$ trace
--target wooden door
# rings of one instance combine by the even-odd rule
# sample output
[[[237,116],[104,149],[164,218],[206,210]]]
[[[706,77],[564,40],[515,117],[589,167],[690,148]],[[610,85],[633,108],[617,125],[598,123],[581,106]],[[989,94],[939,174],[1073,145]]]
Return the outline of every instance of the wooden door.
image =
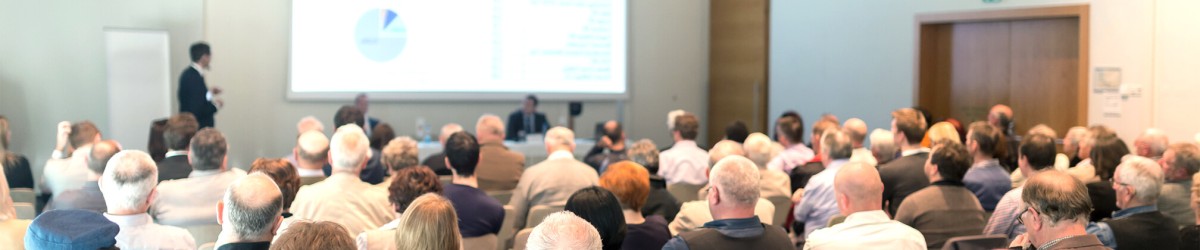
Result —
[[[710,11],[709,91],[708,97],[708,115],[704,128],[706,130],[708,146],[714,144],[724,136],[724,127],[736,120],[744,121],[751,132],[765,132],[767,125],[767,81],[769,0],[712,0]]]

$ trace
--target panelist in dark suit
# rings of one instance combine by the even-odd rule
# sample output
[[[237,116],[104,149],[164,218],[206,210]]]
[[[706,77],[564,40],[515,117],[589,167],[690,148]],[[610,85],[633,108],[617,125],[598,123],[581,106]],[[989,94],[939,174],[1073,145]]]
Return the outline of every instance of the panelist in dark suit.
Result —
[[[516,141],[520,141],[524,140],[524,136],[530,134],[542,134],[550,128],[550,126],[544,114],[536,111],[538,100],[536,96],[531,94],[527,96],[523,102],[522,108],[511,113],[508,118],[505,140]]]
[[[215,126],[214,116],[217,112],[222,103],[219,99],[215,99],[216,95],[221,94],[221,89],[215,87],[211,89],[207,86],[204,77],[205,72],[209,67],[211,56],[210,46],[205,43],[200,42],[193,44],[190,48],[190,56],[192,63],[180,76],[180,83],[177,94],[180,105],[180,112],[188,112],[194,115],[201,129]]]
[[[372,135],[374,128],[381,122],[376,118],[372,117],[367,113],[369,108],[368,99],[366,93],[359,93],[355,99],[355,107],[359,109],[363,113],[365,125],[363,128],[368,137]]]

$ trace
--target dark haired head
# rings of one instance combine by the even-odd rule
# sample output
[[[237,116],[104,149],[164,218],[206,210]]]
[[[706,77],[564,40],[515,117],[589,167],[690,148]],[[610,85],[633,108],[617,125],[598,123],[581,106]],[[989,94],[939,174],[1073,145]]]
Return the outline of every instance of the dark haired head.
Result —
[[[187,150],[191,139],[195,135],[199,128],[198,123],[194,115],[188,112],[182,112],[184,113],[176,114],[168,119],[165,130],[163,132],[164,141],[169,150]]]
[[[749,134],[749,132],[746,124],[739,120],[735,120],[725,127],[725,131],[726,135],[726,139],[734,141],[741,143],[744,143]]]
[[[365,124],[365,118],[364,114],[361,110],[356,107],[352,105],[345,105],[338,109],[334,116],[335,129],[343,126],[349,124],[355,124],[361,127]]]
[[[577,191],[570,196],[563,210],[569,211],[591,223],[599,232],[605,250],[614,249],[620,249],[623,243],[627,229],[622,210],[619,202],[615,196],[609,191],[597,186],[591,186]]]
[[[1029,166],[1035,171],[1045,169],[1053,166],[1057,153],[1053,139],[1043,134],[1032,134],[1023,138],[1018,150],[1021,157],[1025,158]]]
[[[382,150],[384,146],[396,137],[394,130],[388,123],[380,123],[372,129],[371,135],[369,139],[369,144],[372,149],[378,150]]]
[[[227,154],[228,146],[225,137],[220,132],[213,128],[205,128],[197,132],[192,139],[190,147],[189,161],[194,170],[213,170],[221,168],[224,163]]]
[[[1130,154],[1128,147],[1124,141],[1118,137],[1114,136],[1098,137],[1091,151],[1090,157],[1098,177],[1102,180],[1107,180],[1112,178],[1117,166],[1121,163],[1121,159],[1126,155]]]
[[[791,144],[802,144],[803,142],[804,128],[802,120],[797,116],[789,116],[785,115],[776,121],[777,136],[781,139],[786,138]]]
[[[404,212],[411,203],[418,197],[427,193],[435,193],[440,194],[443,188],[437,175],[427,167],[411,167],[398,170],[395,175],[391,177],[393,182],[388,186],[389,195],[388,197],[391,204],[395,207],[395,211],[400,213]]]
[[[536,95],[532,94],[528,94],[525,99],[528,100],[532,102],[533,106],[538,106],[539,102],[539,101]]]
[[[981,121],[977,122],[974,122],[969,125],[968,136],[967,140],[972,141],[978,146],[978,150],[986,155],[995,155],[1001,139],[1000,135],[1000,131],[986,122]]]
[[[674,131],[679,132],[681,138],[687,140],[695,140],[698,135],[698,131],[699,123],[697,118],[694,114],[688,113],[684,113],[684,114],[676,116],[675,121],[674,127]]]
[[[207,43],[203,42],[198,42],[191,45],[189,50],[190,58],[192,62],[198,62],[203,56],[207,55],[211,55],[211,51],[210,47]]]
[[[467,132],[462,131],[451,134],[447,140],[444,151],[450,167],[454,169],[457,175],[462,176],[473,176],[480,158],[480,146],[475,137]]]
[[[961,182],[966,173],[970,168],[972,164],[972,158],[967,151],[965,147],[957,143],[944,143],[937,147],[930,156],[930,164],[935,165],[940,176],[945,180]]]
[[[71,125],[71,130],[68,136],[70,144],[74,148],[78,149],[78,148],[92,143],[100,133],[95,124],[90,121],[85,120],[85,121],[78,122]]]

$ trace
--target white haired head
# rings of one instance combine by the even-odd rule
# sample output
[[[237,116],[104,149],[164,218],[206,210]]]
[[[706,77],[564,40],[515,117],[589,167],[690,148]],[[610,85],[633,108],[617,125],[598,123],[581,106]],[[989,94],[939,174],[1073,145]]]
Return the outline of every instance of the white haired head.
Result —
[[[533,228],[526,244],[526,248],[532,250],[598,250],[602,249],[602,240],[597,230],[587,221],[568,211],[563,211],[554,213],[546,217],[542,223]]]
[[[895,138],[893,133],[887,130],[881,129],[874,129],[870,135],[870,147],[873,155],[877,159],[879,164],[882,164],[890,161],[894,159],[899,149],[898,149],[894,139]]]
[[[1132,199],[1147,205],[1152,204],[1156,204],[1164,178],[1162,168],[1153,160],[1144,157],[1136,156],[1130,156],[1122,160],[1121,164],[1117,166],[1114,176],[1114,186],[1125,186],[1134,190],[1134,196]],[[1127,208],[1128,202],[1121,202],[1122,199],[1118,193],[1117,203],[1122,209]],[[1124,203],[1127,206],[1120,206]]]
[[[1137,155],[1145,157],[1156,158],[1161,157],[1169,145],[1169,140],[1166,134],[1162,130],[1154,128],[1149,128],[1142,133],[1134,142]]]
[[[754,162],[759,168],[765,168],[767,163],[774,157],[775,150],[773,141],[763,133],[755,132],[746,137],[743,147],[747,158]]]
[[[122,210],[145,211],[149,206],[149,201],[158,181],[157,166],[148,153],[138,150],[125,150],[114,155],[107,164],[99,183],[108,210]]]
[[[483,114],[477,121],[475,129],[475,134],[480,143],[503,139],[506,135],[505,126],[506,126],[499,116],[492,114]]]
[[[733,155],[720,160],[715,164],[710,173],[710,184],[718,190],[721,197],[727,201],[731,201],[739,207],[748,207],[753,208],[756,204],[760,196],[760,172],[754,163],[750,160],[739,155]]]
[[[561,126],[557,126],[552,128],[545,133],[544,144],[546,145],[548,152],[551,152],[559,150],[564,150],[573,151],[575,147],[575,135],[572,130]]]
[[[456,123],[450,123],[443,125],[440,131],[438,139],[440,144],[444,145],[449,136],[457,132],[463,131],[463,127]]]
[[[355,172],[359,171],[370,157],[370,153],[368,139],[362,129],[358,126],[354,124],[347,124],[337,129],[330,141],[330,156],[331,166],[334,170],[349,171]]]

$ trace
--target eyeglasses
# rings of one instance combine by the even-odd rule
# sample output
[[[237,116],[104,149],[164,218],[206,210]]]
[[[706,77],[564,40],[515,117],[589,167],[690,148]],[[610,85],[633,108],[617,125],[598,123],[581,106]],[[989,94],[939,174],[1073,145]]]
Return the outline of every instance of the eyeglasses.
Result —
[[[1023,225],[1024,224],[1024,220],[1023,219],[1024,215],[1030,212],[1030,211],[1034,211],[1034,215],[1036,216],[1036,211],[1035,211],[1030,207],[1028,207],[1024,210],[1019,214],[1018,213],[1017,219],[1018,223]]]

